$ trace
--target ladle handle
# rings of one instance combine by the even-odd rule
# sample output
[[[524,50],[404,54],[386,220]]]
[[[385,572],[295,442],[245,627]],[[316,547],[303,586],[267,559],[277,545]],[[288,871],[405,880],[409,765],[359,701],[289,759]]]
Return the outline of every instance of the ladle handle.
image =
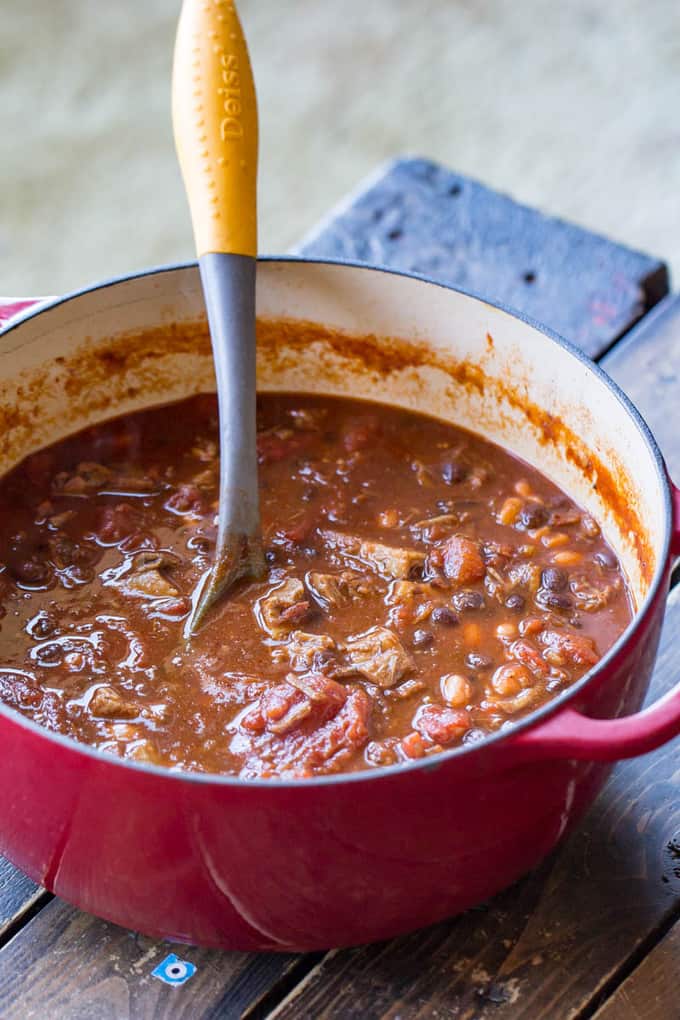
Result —
[[[256,186],[258,149],[258,124],[255,88],[244,36],[233,0],[184,0],[178,27],[174,60],[172,96],[173,125],[176,147],[190,207],[197,254],[220,253],[253,256],[257,254]]]

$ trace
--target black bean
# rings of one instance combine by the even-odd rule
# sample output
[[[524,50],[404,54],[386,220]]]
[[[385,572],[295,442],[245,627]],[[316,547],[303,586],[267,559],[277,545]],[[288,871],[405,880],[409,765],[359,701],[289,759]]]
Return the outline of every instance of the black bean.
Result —
[[[201,555],[207,555],[210,551],[214,543],[204,535],[198,534],[189,538],[186,544],[188,549],[196,552]]]
[[[463,590],[453,595],[452,600],[453,605],[457,612],[461,612],[478,610],[484,607],[484,597],[480,592],[471,590]]]
[[[521,612],[524,610],[526,603],[524,596],[517,592],[510,594],[505,600],[504,604],[506,608],[511,610],[514,612]]]
[[[67,571],[69,577],[77,583],[86,583],[90,581],[94,578],[94,571],[90,566],[74,564],[75,565],[69,567]]]
[[[617,569],[618,565],[618,562],[616,557],[612,551],[608,549],[604,549],[596,553],[594,558],[596,562],[607,569]]]
[[[42,640],[50,636],[56,630],[56,622],[48,613],[41,612],[27,623],[26,628],[27,633],[33,638],[38,640]]]
[[[557,494],[548,497],[546,501],[548,506],[554,508],[568,508],[572,507],[571,501],[564,495]]]
[[[439,606],[432,611],[431,618],[434,623],[449,626],[453,626],[459,623],[458,617],[449,607]]]
[[[50,573],[49,567],[46,563],[33,560],[25,560],[17,565],[12,571],[18,582],[29,585],[42,585],[48,580]]]
[[[276,562],[277,558],[277,553],[274,549],[270,549],[265,551],[265,560],[268,564],[272,564]]]
[[[419,629],[414,632],[412,640],[413,646],[417,648],[424,648],[428,647],[433,643],[434,639],[432,632],[426,629]]]
[[[475,652],[469,652],[466,657],[466,663],[469,668],[475,671],[484,671],[490,669],[494,664],[493,660],[488,656]]]
[[[535,529],[545,524],[548,519],[548,512],[545,507],[540,504],[531,503],[524,506],[518,516],[518,520],[525,529]]]
[[[535,599],[536,603],[541,607],[546,609],[561,610],[570,610],[573,606],[573,600],[569,594],[553,592],[542,588],[538,590]]]
[[[36,649],[36,658],[39,665],[52,666],[56,665],[61,662],[64,652],[63,648],[58,644],[52,643]]]
[[[75,545],[73,562],[79,566],[90,566],[96,557],[96,551],[86,546]]]
[[[10,535],[7,540],[7,548],[10,553],[20,553],[26,549],[27,541],[28,537],[26,532],[22,531]]]
[[[448,459],[442,463],[441,474],[443,481],[448,485],[452,485],[460,483],[466,479],[467,472],[464,466],[454,459]]]
[[[58,535],[55,540],[53,548],[54,554],[59,564],[68,565],[72,564],[77,561],[75,559],[77,548],[76,544],[66,536],[62,535]]]
[[[568,584],[568,575],[563,569],[551,567],[543,570],[541,574],[541,583],[542,587],[554,592],[564,591]]]
[[[409,570],[408,575],[409,579],[414,581],[418,581],[422,579],[423,575],[423,569],[422,565],[414,564]]]

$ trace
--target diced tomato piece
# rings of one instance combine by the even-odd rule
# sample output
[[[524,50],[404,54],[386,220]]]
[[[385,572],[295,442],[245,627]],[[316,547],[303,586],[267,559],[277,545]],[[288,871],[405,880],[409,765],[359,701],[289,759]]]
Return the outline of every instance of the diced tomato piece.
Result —
[[[297,625],[305,621],[310,616],[312,609],[311,603],[307,599],[294,604],[283,610],[280,615],[280,620]]]
[[[284,460],[303,451],[310,445],[315,433],[299,431],[280,434],[274,431],[260,433],[257,437],[257,445],[258,463],[262,464],[273,463]]]
[[[169,597],[165,598],[159,608],[159,613],[164,617],[179,620],[186,616],[190,611],[192,607],[191,599],[186,596],[181,596],[177,597]]]
[[[182,484],[178,488],[165,502],[165,508],[175,513],[182,514],[201,514],[205,512],[205,503],[203,494],[199,488],[192,484]]]
[[[380,419],[376,416],[372,415],[363,417],[348,425],[343,433],[342,440],[345,450],[350,453],[356,452],[372,445],[381,431]]]
[[[556,653],[566,661],[574,665],[591,667],[599,661],[599,655],[595,647],[594,641],[589,637],[566,632],[545,630],[538,639],[551,651]]]
[[[24,465],[24,470],[29,479],[32,484],[46,487],[48,477],[53,465],[53,455],[46,451],[38,451],[28,457]]]
[[[402,740],[400,746],[403,752],[408,758],[417,759],[424,756],[426,748],[424,742],[420,733],[414,731],[406,735]]]
[[[45,695],[35,683],[15,672],[3,672],[0,668],[0,697],[2,702],[15,708],[29,708],[35,710],[41,706]]]
[[[304,542],[312,529],[313,523],[308,519],[304,519],[296,525],[288,529],[284,529],[280,533],[285,540],[294,545],[298,545]]]
[[[534,674],[541,678],[547,676],[549,669],[548,665],[542,657],[540,652],[530,640],[521,638],[513,642],[509,647],[509,653],[510,657],[528,668]]]
[[[306,740],[301,750],[300,760],[304,770],[313,770],[321,767],[327,772],[326,764],[332,761],[337,766],[366,744],[369,738],[368,722],[370,714],[370,702],[367,694],[363,690],[357,689],[350,693],[340,711],[323,726],[314,731]]]
[[[278,529],[272,539],[273,544],[284,548],[289,551],[294,551],[296,547],[302,546],[310,536],[315,527],[317,515],[309,512],[289,527]]]
[[[348,499],[345,494],[336,490],[331,497],[326,500],[319,509],[319,514],[325,517],[328,522],[333,523],[346,523],[348,512]]]
[[[261,703],[258,703],[241,717],[240,724],[241,728],[250,733],[255,734],[263,732],[266,727],[266,721],[263,715]]]
[[[414,717],[413,722],[414,728],[425,737],[437,744],[446,745],[460,739],[470,727],[470,720],[467,712],[432,704],[427,704],[419,708]]]
[[[362,747],[369,740],[369,720],[371,704],[367,694],[361,689],[350,689],[322,674],[310,673],[295,679],[301,687],[285,682],[269,689],[241,720],[241,731],[252,735],[253,768],[261,775],[265,759],[269,770],[274,766],[277,773],[293,772],[302,775],[331,771]]]
[[[300,680],[306,686],[303,690],[288,682],[278,684],[268,690],[261,696],[258,706],[242,718],[242,726],[256,732],[265,727],[274,731],[282,730],[279,724],[297,708],[304,704],[309,710],[304,714],[296,713],[296,717],[306,729],[315,728],[334,716],[344,704],[347,698],[347,692],[342,685],[320,674],[309,674]]]
[[[115,544],[135,533],[140,528],[140,519],[137,513],[130,504],[120,503],[115,506],[102,508],[99,515],[99,521],[96,531],[97,536],[102,543],[108,545]]]
[[[296,702],[301,702],[305,700],[304,695],[291,685],[284,683],[276,686],[265,693],[261,699],[261,714],[265,725],[279,722],[290,710]]]

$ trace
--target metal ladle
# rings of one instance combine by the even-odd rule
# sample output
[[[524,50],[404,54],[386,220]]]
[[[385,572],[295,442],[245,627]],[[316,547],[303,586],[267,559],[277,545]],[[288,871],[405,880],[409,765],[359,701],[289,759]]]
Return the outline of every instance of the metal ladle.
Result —
[[[194,609],[186,632],[192,636],[210,608],[238,578],[262,576],[265,569],[260,523],[256,441],[255,290],[257,242],[256,190],[257,179],[258,125],[256,96],[246,43],[234,3],[229,0],[184,0],[178,27],[173,67],[173,124],[176,148],[190,207],[215,364],[219,410],[220,466],[218,533],[213,564],[194,594]]]

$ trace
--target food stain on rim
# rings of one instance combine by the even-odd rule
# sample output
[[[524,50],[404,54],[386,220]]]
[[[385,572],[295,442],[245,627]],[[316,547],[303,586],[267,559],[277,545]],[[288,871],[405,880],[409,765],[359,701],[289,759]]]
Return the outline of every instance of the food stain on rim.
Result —
[[[147,403],[162,403],[196,391],[214,389],[210,341],[205,320],[165,324],[93,341],[91,337],[70,352],[21,374],[19,384],[0,385],[0,425],[5,441],[0,470],[4,470],[23,456],[51,441],[55,431],[62,435],[82,427],[88,417],[97,422]],[[437,370],[451,379],[451,398],[463,391],[491,395],[497,408],[509,408],[523,416],[542,446],[555,448],[595,487],[621,533],[631,541],[644,585],[650,587],[655,571],[655,551],[636,505],[636,496],[617,451],[608,449],[605,462],[562,418],[531,401],[526,394],[530,384],[512,384],[484,370],[484,358],[495,350],[494,339],[488,332],[480,360],[460,359],[417,341],[347,332],[309,321],[281,317],[257,319],[258,367],[273,378],[286,372],[312,343],[326,349],[332,356],[323,362],[328,384],[352,392],[347,376],[385,378],[410,372],[426,395],[427,378],[415,379],[419,370]],[[51,421],[43,414],[44,393],[62,391],[68,399]]]
[[[352,335],[311,322],[281,319],[268,319],[258,321],[258,357],[267,360],[271,375],[283,371],[301,350],[311,343],[323,343],[341,360],[333,370],[341,383],[343,373],[348,371],[358,375],[369,373],[384,377],[412,369],[427,368],[439,370],[449,376],[454,384],[451,393],[453,399],[456,389],[474,390],[481,394],[493,393],[498,406],[505,405],[521,413],[538,437],[541,445],[555,447],[597,490],[612,514],[621,533],[633,542],[642,577],[646,586],[651,585],[655,570],[655,556],[653,548],[636,506],[636,499],[623,464],[614,449],[607,451],[608,466],[564,420],[528,399],[524,392],[529,385],[511,385],[503,379],[485,372],[482,358],[477,362],[443,355],[422,343],[396,338],[378,337],[374,334]],[[493,337],[487,333],[486,352],[494,350]],[[423,380],[423,391],[428,384]]]

